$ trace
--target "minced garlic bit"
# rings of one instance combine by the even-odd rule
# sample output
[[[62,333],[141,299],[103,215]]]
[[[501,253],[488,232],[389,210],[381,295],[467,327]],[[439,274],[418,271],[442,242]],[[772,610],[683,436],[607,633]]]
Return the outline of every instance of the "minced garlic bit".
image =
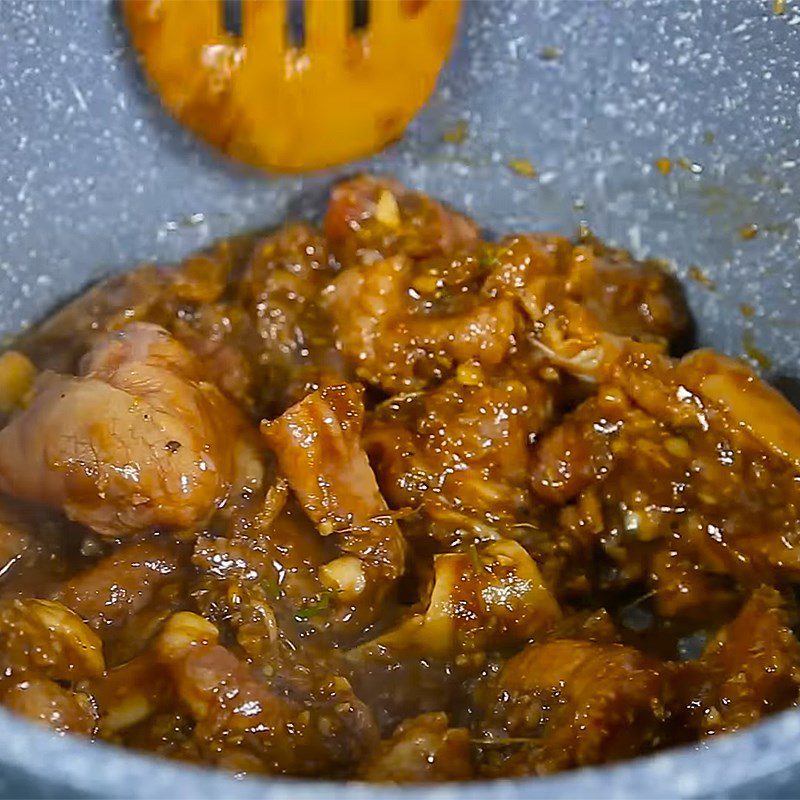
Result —
[[[691,279],[701,285],[710,290],[714,290],[716,286],[715,282],[707,275],[703,269],[696,265],[691,265],[688,270],[688,274]]]
[[[376,205],[375,214],[376,219],[381,223],[391,228],[397,228],[400,224],[400,211],[395,197],[391,191],[385,189],[381,191]]]
[[[508,162],[508,167],[514,172],[524,177],[531,178],[535,178],[538,174],[536,169],[532,163],[527,159],[510,159]]]
[[[0,413],[7,413],[25,405],[31,391],[37,372],[36,368],[27,357],[16,351],[11,350],[0,355]]]
[[[366,587],[366,577],[363,564],[356,556],[343,556],[333,560],[319,568],[320,581],[328,589],[337,593],[339,599],[345,602],[353,602],[360,596]]]

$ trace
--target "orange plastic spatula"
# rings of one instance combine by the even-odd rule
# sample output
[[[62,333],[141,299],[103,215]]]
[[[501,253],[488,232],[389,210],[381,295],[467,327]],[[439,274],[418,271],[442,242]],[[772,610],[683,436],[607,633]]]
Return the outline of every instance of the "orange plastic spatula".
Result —
[[[460,0],[240,0],[232,12],[232,0],[124,0],[124,15],[148,75],[168,109],[185,125],[229,155],[259,167],[287,171],[301,171],[342,163],[373,153],[399,137],[434,89],[437,75],[450,50],[458,22]]]

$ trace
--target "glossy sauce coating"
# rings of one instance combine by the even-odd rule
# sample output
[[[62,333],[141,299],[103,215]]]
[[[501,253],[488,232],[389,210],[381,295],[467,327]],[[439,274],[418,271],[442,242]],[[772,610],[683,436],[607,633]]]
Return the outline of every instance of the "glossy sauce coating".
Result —
[[[93,288],[14,344],[16,355],[0,360],[0,488],[0,703],[50,728],[236,771],[400,782],[461,780],[539,774],[611,761],[735,730],[797,703],[800,681],[795,588],[800,578],[800,416],[744,364],[706,350],[675,357],[684,344],[689,317],[677,286],[663,270],[592,241],[530,233],[484,242],[474,222],[391,180],[360,176],[334,187],[322,230],[295,222],[269,235],[225,241],[175,267],[145,265]]]

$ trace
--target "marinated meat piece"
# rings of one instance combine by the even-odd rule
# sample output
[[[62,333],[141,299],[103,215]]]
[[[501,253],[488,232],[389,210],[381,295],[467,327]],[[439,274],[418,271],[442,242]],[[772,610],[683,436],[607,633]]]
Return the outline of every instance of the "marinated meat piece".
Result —
[[[704,563],[688,537],[682,538],[677,536],[665,546],[660,547],[650,556],[647,580],[652,592],[653,604],[659,615],[666,619],[675,619],[702,624],[707,617],[723,618],[732,612],[741,601],[741,589],[732,578],[723,572],[714,571]]]
[[[698,665],[688,665],[689,678],[701,682],[687,703],[692,717],[706,736],[737,730],[756,721],[769,713],[795,705],[800,697],[800,644],[790,628],[790,615],[780,594],[772,588],[763,587],[755,591],[734,620],[722,628],[708,644]]]
[[[518,543],[508,540],[501,540],[478,547],[473,545],[468,552],[449,552],[435,556],[433,584],[425,612],[414,615],[369,646],[410,649],[440,657],[446,657],[458,652],[506,648],[519,644],[547,630],[561,617],[559,607],[542,579],[536,563]]]
[[[677,365],[672,380],[680,385],[677,391],[698,417],[680,428],[671,423],[673,434],[665,443],[672,452],[667,459],[678,463],[684,475],[672,481],[686,484],[681,494],[681,537],[684,548],[690,547],[689,559],[711,572],[727,574],[754,589],[760,582],[798,575],[800,488],[797,482],[797,467],[782,443],[791,439],[792,426],[800,425],[800,415],[750,371],[727,360],[700,352]],[[662,415],[666,422],[675,416],[668,407]],[[710,386],[717,387],[714,396],[701,394]],[[664,466],[659,474],[666,478]]]
[[[262,432],[276,454],[281,469],[301,501],[306,512],[325,536],[347,526],[369,524],[372,517],[384,513],[387,509],[360,443],[363,414],[362,391],[356,386],[344,384],[325,388],[308,396],[277,419],[262,425]]]
[[[699,379],[690,359],[681,365],[648,358],[625,362],[613,385],[601,385],[599,390],[546,435],[533,451],[532,488],[538,497],[559,506],[574,500],[559,511],[560,522],[573,540],[583,541],[583,558],[595,558],[601,550],[614,566],[606,568],[606,578],[620,588],[642,582],[649,584],[658,613],[666,617],[684,616],[700,619],[712,612],[724,615],[736,602],[737,586],[746,588],[798,574],[800,492],[793,463],[751,434],[750,429],[731,420],[729,412],[690,389]],[[772,391],[753,382],[747,384],[760,399],[770,397]],[[774,415],[783,413],[789,425],[794,414],[777,405]],[[713,377],[713,364],[707,364],[702,373]]]
[[[684,357],[677,370],[679,379],[708,403],[720,409],[731,427],[745,431],[754,437],[764,449],[790,462],[796,469],[800,468],[800,413],[781,395],[765,383],[746,365],[708,350],[699,350]]]
[[[502,376],[479,378],[479,385],[466,385],[457,378],[426,392],[395,397],[381,404],[368,421],[364,442],[386,499],[396,508],[435,504],[494,520],[504,515],[513,517],[527,505],[529,443],[548,423],[554,412],[552,391],[542,383]]]
[[[7,709],[40,724],[46,725],[58,734],[74,733],[90,736],[96,731],[96,716],[88,696],[80,692],[72,692],[53,681],[42,678],[27,677],[0,690],[0,700]]]
[[[227,281],[250,251],[251,239],[245,236],[219,241],[206,251],[192,255],[175,268],[144,264],[126,273],[112,276],[102,281],[65,306],[20,340],[23,352],[41,369],[62,373],[75,373],[84,354],[109,333],[124,328],[132,322],[148,322],[160,325],[171,331],[190,322],[193,312],[209,303],[221,300]]]
[[[56,680],[71,681],[98,676],[104,672],[105,666],[101,642],[97,635],[73,612],[60,603],[43,600],[13,600],[0,608],[0,663],[5,665],[5,676],[19,669],[29,669]]]
[[[250,308],[258,321],[259,331],[267,348],[273,341],[285,355],[295,351],[304,343],[294,338],[303,335],[302,315],[319,313],[312,306],[316,294],[329,282],[335,271],[335,264],[329,253],[326,240],[313,228],[304,224],[293,224],[280,229],[272,235],[258,241],[254,247],[241,282],[240,288],[245,305]]]
[[[101,641],[78,616],[61,604],[45,600],[27,599],[6,601],[0,607],[0,702],[11,711],[47,725],[60,734],[69,731],[89,735],[95,732],[96,718],[90,697],[81,692],[76,692],[66,685],[103,675],[105,666]]]
[[[493,365],[502,362],[509,349],[515,325],[514,305],[508,298],[486,299],[474,294],[464,294],[458,303],[437,303],[422,299],[414,289],[415,265],[407,257],[398,255],[378,262],[345,269],[326,290],[324,301],[334,323],[338,346],[353,366],[358,377],[390,392],[418,390],[444,378],[459,364]]]
[[[517,774],[517,770],[547,773],[573,766],[582,766],[620,759],[651,749],[665,739],[666,731],[664,723],[667,718],[665,678],[659,665],[632,648],[612,644],[604,645],[572,640],[558,640],[547,643],[531,645],[509,660],[498,678],[498,701],[488,714],[487,739],[530,739],[532,743],[499,767],[500,774]]]
[[[400,252],[418,258],[440,255],[448,255],[478,242],[478,229],[471,220],[446,208],[426,195],[411,191],[393,179],[361,175],[337,185],[332,192],[324,224],[325,234],[339,260],[346,264],[357,262],[372,263]]]
[[[23,349],[41,369],[70,374],[78,371],[81,358],[111,332],[120,330],[135,322],[149,322],[163,327],[196,355],[205,378],[217,384],[226,394],[248,407],[253,403],[253,373],[252,354],[256,337],[249,324],[249,317],[241,306],[226,299],[228,280],[249,250],[249,240],[244,237],[216,243],[209,251],[192,255],[176,268],[145,264],[128,273],[113,276],[101,282],[62,309],[44,324],[22,339]]]
[[[241,283],[242,302],[252,318],[259,338],[258,355],[270,392],[275,393],[293,381],[295,371],[304,367],[318,365],[329,369],[336,363],[336,353],[330,323],[319,301],[319,293],[335,275],[334,262],[323,237],[307,225],[296,224],[288,226],[256,244]]]
[[[578,245],[572,250],[567,289],[570,295],[596,316],[605,331],[639,341],[680,341],[689,326],[689,317],[682,291],[674,276],[668,273],[662,264],[654,261],[636,262],[626,252],[605,246],[596,240],[589,240]]]
[[[308,396],[277,419],[262,426],[262,431],[276,455],[280,468],[309,516],[323,536],[335,534],[340,549],[362,563],[339,560],[328,565],[322,576],[323,582],[332,590],[345,593],[346,599],[357,599],[369,586],[372,594],[385,592],[387,584],[400,576],[404,570],[405,552],[404,539],[381,494],[360,441],[363,418],[363,404],[359,388],[346,384],[328,387]]]
[[[111,669],[103,676],[91,682],[91,691],[99,713],[98,725],[103,736],[113,737],[138,725],[151,717],[158,711],[175,703],[173,688],[169,677],[151,651],[147,651],[129,662]]]
[[[115,550],[85,571],[75,576],[65,583],[58,596],[60,601],[82,617],[93,628],[98,629],[121,623],[141,610],[150,603],[159,588],[175,577],[180,564],[179,551],[175,546],[165,541],[155,539],[126,544]]]
[[[596,395],[590,398],[568,415],[539,442],[534,450],[531,471],[532,488],[538,497],[548,502],[560,505],[574,498],[597,481],[605,477],[613,460],[612,445],[621,428],[631,415],[630,406],[619,392],[605,391],[601,387]]]
[[[440,712],[426,714],[410,719],[398,726],[390,739],[382,742],[376,752],[368,758],[359,770],[359,777],[363,780],[379,782],[423,783],[462,780],[466,780],[474,776],[469,732],[463,728],[449,728],[446,714]]]
[[[270,584],[275,591],[297,605],[319,593],[321,587],[316,576],[317,569],[329,559],[334,550],[321,539],[295,499],[291,498],[281,502],[281,507],[264,512],[263,508],[253,513],[246,513],[232,521],[228,536],[199,538],[194,547],[193,563],[214,580],[231,581],[241,584],[254,581]]]
[[[639,342],[651,342],[663,349],[670,341],[681,339],[688,326],[688,312],[676,282],[655,262],[635,263],[624,254],[591,242],[573,245],[558,236],[512,236],[498,244],[492,256],[493,270],[483,289],[493,296],[511,295],[518,300],[532,324],[533,342],[552,359],[553,363],[578,377],[601,381],[629,344],[629,339]]]
[[[170,332],[197,357],[200,372],[204,378],[214,384],[231,399],[242,405],[248,411],[256,404],[258,377],[250,352],[255,348],[254,337],[250,331],[250,324],[243,309],[230,303],[218,303],[201,307],[179,315],[169,327]]]
[[[356,598],[345,591],[337,592],[334,599],[326,581],[350,559],[356,568],[356,589],[364,590],[358,581],[367,579],[362,562],[356,557],[343,557],[337,544],[338,536],[321,536],[295,497],[288,494],[288,483],[282,478],[265,494],[237,510],[218,531],[223,535],[200,537],[196,542],[192,560],[201,573],[191,595],[202,614],[220,625],[226,636],[229,631],[252,659],[260,660],[272,653],[281,637],[307,636],[311,627],[316,631],[335,628],[337,636],[344,633],[343,625],[357,635],[363,617],[369,617],[367,602],[357,603],[363,614],[354,613],[352,603]],[[382,592],[392,584],[387,583],[386,587],[374,586],[375,591]]]
[[[76,373],[85,354],[111,331],[123,327],[133,321],[143,320],[161,295],[168,280],[165,270],[150,264],[146,264],[120,275],[115,275],[99,283],[66,305],[20,341],[20,348],[42,370],[68,374]]]
[[[217,629],[202,617],[185,612],[172,616],[161,636],[157,651],[173,676],[178,694],[196,720],[195,738],[209,757],[215,759],[231,748],[248,750],[257,756],[264,772],[299,775],[318,774],[322,771],[335,771],[356,763],[376,742],[377,736],[370,713],[353,694],[346,680],[335,677],[320,686],[315,702],[301,704],[269,687],[226,649],[216,643]]]
[[[154,528],[181,528],[203,519],[224,500],[233,477],[233,445],[241,425],[238,413],[215,388],[199,379],[192,355],[160,328],[136,324],[106,339],[87,355],[79,378],[49,374],[39,380],[33,402],[0,432],[0,488],[20,498],[40,500],[63,508],[67,515],[106,536],[124,536]]]

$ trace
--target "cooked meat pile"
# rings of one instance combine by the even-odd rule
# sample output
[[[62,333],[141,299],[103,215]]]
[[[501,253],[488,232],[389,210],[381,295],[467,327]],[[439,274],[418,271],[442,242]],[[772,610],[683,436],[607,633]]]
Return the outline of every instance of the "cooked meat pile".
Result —
[[[437,781],[538,774],[615,760],[740,728],[798,701],[800,677],[796,584],[800,583],[800,415],[743,364],[707,350],[674,357],[686,340],[689,318],[679,292],[665,271],[595,242],[532,233],[484,242],[472,221],[390,180],[360,176],[334,188],[322,230],[295,223],[262,238],[231,239],[172,268],[146,265],[86,292],[0,358],[0,703],[52,728],[236,771],[386,781]]]

